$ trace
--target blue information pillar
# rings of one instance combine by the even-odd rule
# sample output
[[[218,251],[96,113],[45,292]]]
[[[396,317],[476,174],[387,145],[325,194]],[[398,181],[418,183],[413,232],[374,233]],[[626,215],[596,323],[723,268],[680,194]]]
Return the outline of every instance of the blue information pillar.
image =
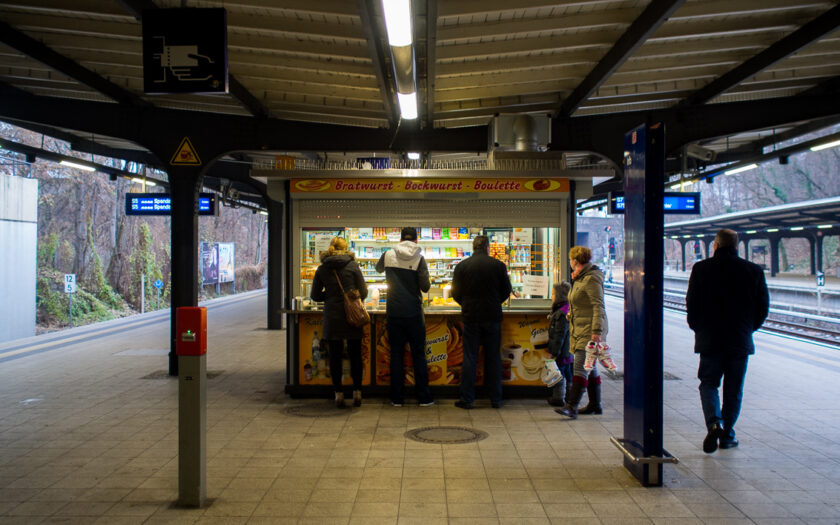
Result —
[[[663,448],[663,235],[664,163],[665,159],[664,138],[664,123],[640,126],[625,134],[625,265],[624,288],[625,292],[624,347],[625,376],[624,381],[624,439],[613,440],[623,450],[625,467],[644,485],[662,485],[662,461],[673,461]]]

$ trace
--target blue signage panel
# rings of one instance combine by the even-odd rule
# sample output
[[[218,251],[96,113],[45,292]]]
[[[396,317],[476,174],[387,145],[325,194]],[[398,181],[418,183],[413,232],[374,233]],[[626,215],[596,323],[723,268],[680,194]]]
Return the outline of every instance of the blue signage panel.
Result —
[[[150,94],[183,93],[228,93],[228,68],[226,12],[225,8],[174,8],[170,9],[148,9],[143,11],[142,22],[144,92]]]
[[[663,210],[665,214],[695,214],[699,215],[701,212],[701,201],[699,192],[665,192]],[[609,197],[610,209],[610,214],[623,214],[625,211],[625,197],[623,192],[612,192]]]
[[[171,196],[167,193],[128,193],[126,196],[126,202],[125,215],[169,216],[171,212]],[[198,215],[218,215],[218,207],[215,193],[200,193],[198,204]]]
[[[625,366],[624,389],[624,447],[637,458],[663,457],[663,276],[664,184],[664,124],[651,125],[642,125],[625,134],[625,165],[624,200],[625,210],[624,345]],[[624,466],[645,485],[662,485],[662,463],[635,463],[625,457]]]

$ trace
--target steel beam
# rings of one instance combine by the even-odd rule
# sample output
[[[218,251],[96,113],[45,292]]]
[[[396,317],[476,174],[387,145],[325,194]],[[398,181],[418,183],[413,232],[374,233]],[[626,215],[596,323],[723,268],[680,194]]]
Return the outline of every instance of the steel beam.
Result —
[[[657,110],[629,112],[615,114],[553,119],[551,150],[566,151],[589,151],[596,152],[610,159],[617,165],[621,165],[623,153],[620,130],[629,129],[642,122],[664,122],[667,131],[666,144],[668,153],[677,152],[685,145],[702,139],[718,137],[756,129],[764,129],[785,124],[840,114],[840,98],[832,95],[784,97],[751,101],[668,108]]]
[[[839,4],[798,29],[732,70],[716,79],[683,100],[680,104],[686,106],[702,104],[715,97],[810,44],[834,30],[840,25],[840,5]]]
[[[147,107],[152,105],[140,97],[120,87],[74,61],[53,50],[22,32],[0,21],[0,41],[31,58],[120,103],[140,107]]]
[[[398,136],[389,130],[247,117],[201,112],[156,108],[135,108],[124,105],[46,97],[9,94],[0,100],[0,118],[9,118],[125,139],[141,145],[154,152],[154,143],[169,140],[164,135],[178,132],[182,136],[200,136],[214,154],[222,154],[233,151],[266,150],[295,151],[386,151],[392,150],[411,151],[481,152],[487,149],[487,126],[468,127],[452,129],[419,129],[410,125],[403,125]]]
[[[373,15],[373,5],[371,0],[358,0],[358,7],[361,24],[364,29],[367,40],[369,53],[372,65],[377,81],[386,113],[386,117],[393,128],[399,120],[399,112],[394,102],[395,96],[388,78],[388,70],[381,44],[381,39],[378,34]]]
[[[653,0],[642,13],[630,26],[605,56],[565,100],[556,114],[559,117],[568,117],[624,63],[686,0]]]
[[[426,125],[430,127],[434,127],[434,99],[436,83],[436,64],[437,24],[438,0],[427,0],[426,11],[426,69],[425,73],[426,79],[425,85],[426,99]]]

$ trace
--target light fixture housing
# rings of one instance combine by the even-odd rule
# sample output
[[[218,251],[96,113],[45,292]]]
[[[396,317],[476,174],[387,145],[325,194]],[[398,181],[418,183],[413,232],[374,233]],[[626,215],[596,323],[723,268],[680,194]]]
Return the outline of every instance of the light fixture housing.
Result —
[[[410,160],[419,160],[420,158],[420,153],[418,152],[408,152],[407,154],[407,158]]]
[[[739,173],[751,170],[756,168],[759,166],[755,163],[725,171],[723,175],[730,175]]]
[[[89,172],[92,172],[96,170],[94,167],[83,164],[77,163],[70,161],[65,160],[61,160],[60,163],[62,165],[78,169]]]
[[[411,0],[382,0],[382,6],[391,54],[391,62],[393,70],[396,91],[400,106],[401,118],[405,120],[417,119],[416,76],[415,57],[413,45],[413,30],[411,6]]]
[[[835,147],[840,145],[840,140],[836,140],[828,143],[815,146],[811,147],[810,151],[814,152]]]
[[[394,47],[409,46],[413,43],[413,37],[412,18],[410,0],[382,0],[382,4],[389,44]]]
[[[156,186],[155,182],[140,178],[131,178],[131,181],[140,184],[144,184],[147,186]]]
[[[406,120],[412,120],[418,118],[417,102],[416,93],[414,92],[405,94],[401,93],[397,93],[402,118]]]

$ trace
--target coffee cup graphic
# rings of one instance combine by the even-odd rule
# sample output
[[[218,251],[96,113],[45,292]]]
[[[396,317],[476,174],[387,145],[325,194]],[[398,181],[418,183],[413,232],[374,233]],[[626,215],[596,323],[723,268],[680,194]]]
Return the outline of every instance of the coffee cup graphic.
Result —
[[[510,359],[512,366],[517,367],[521,361],[521,358],[525,350],[521,345],[514,343],[509,343],[502,346],[501,355],[503,359],[505,358]]]

